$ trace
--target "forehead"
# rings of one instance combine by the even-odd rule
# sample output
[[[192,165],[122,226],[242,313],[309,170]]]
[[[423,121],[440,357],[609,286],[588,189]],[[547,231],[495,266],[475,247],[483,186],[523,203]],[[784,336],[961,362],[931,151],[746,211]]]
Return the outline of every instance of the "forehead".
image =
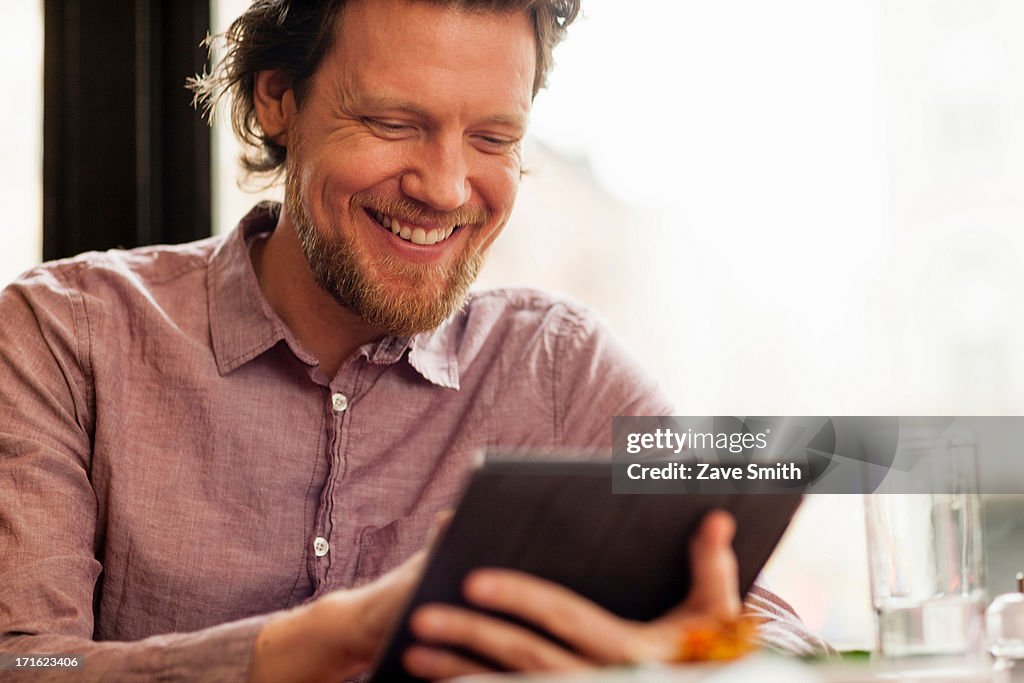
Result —
[[[471,11],[415,0],[350,0],[338,17],[333,45],[318,70],[315,87],[339,89],[346,95],[356,97],[366,93],[382,98],[429,100],[469,113],[482,109],[494,109],[486,114],[527,115],[531,106],[536,54],[532,20],[526,12]]]

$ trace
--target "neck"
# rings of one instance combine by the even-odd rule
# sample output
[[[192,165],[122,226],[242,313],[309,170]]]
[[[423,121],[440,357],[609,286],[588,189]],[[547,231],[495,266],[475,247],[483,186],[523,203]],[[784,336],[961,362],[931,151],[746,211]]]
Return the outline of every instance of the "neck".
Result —
[[[261,290],[272,308],[303,346],[316,356],[322,370],[328,377],[333,378],[341,364],[361,346],[384,336],[383,332],[368,326],[349,310],[341,306],[317,284],[306,260],[292,223],[283,207],[276,229],[268,239],[255,242],[252,247],[251,258]]]

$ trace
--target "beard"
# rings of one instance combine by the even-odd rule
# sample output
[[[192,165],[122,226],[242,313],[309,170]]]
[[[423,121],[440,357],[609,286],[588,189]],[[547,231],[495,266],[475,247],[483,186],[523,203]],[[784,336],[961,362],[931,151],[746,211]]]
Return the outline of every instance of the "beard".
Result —
[[[326,233],[317,229],[303,207],[297,181],[298,174],[288,170],[285,186],[285,207],[292,218],[303,253],[317,284],[341,306],[356,315],[366,324],[393,336],[409,336],[434,329],[464,305],[469,287],[475,280],[484,262],[484,253],[468,243],[454,259],[443,263],[425,265],[409,263],[388,253],[374,261],[374,269],[359,256],[354,234]],[[361,192],[353,195],[349,205],[349,221],[354,226],[361,212],[368,208],[386,215],[398,215],[416,222],[437,222],[444,225],[457,225],[459,230],[470,230],[487,222],[487,212],[481,209],[461,208],[451,212],[436,212],[405,199]]]

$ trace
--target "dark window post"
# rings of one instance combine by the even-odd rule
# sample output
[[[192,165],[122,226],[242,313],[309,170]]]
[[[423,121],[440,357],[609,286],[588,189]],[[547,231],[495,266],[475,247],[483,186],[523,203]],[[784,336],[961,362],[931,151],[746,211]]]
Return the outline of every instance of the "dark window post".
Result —
[[[44,97],[44,257],[51,260],[87,250],[181,242],[208,236],[211,230],[210,131],[191,105],[184,78],[204,69],[206,50],[199,45],[209,27],[209,0],[45,0]]]

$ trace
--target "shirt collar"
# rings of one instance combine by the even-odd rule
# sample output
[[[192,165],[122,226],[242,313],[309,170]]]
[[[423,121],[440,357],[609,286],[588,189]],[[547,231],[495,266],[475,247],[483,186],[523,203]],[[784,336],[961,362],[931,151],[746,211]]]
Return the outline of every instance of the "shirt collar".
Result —
[[[237,226],[218,246],[212,254],[209,267],[208,301],[213,349],[220,374],[225,375],[256,357],[284,338],[283,325],[263,296],[249,257],[248,245],[256,235],[273,230],[276,223],[276,205],[262,201],[248,213]]]
[[[224,376],[260,355],[282,340],[286,341],[296,356],[311,366],[317,362],[294,338],[263,296],[249,256],[249,245],[258,235],[274,231],[281,204],[274,202],[261,202],[255,206],[217,247],[210,258],[208,300],[213,349],[219,373]],[[459,389],[459,372],[457,356],[457,329],[461,315],[457,313],[436,329],[410,337],[387,336],[360,349],[358,353],[375,365],[391,365],[407,355],[409,364],[427,381],[444,388]]]
[[[417,335],[413,338],[409,355],[409,363],[426,379],[436,385],[455,390],[460,389],[460,381],[457,348],[459,335],[458,330],[465,317],[459,312],[456,313],[434,330]]]

